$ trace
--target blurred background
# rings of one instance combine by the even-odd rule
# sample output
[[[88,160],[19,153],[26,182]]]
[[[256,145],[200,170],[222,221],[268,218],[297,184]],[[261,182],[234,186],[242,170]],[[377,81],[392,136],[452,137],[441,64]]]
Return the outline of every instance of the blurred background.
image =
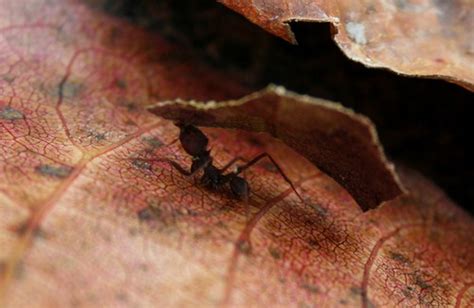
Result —
[[[134,0],[83,0],[90,6],[128,21],[157,34],[180,46],[184,50],[202,63],[224,72],[231,78],[251,89],[260,89],[271,83],[280,84],[293,91],[339,102],[369,117],[376,124],[381,141],[388,156],[393,160],[419,171],[443,188],[452,199],[474,214],[474,165],[471,159],[474,151],[469,147],[474,137],[469,137],[474,129],[474,97],[472,93],[459,86],[443,81],[400,76],[390,71],[379,69],[369,69],[348,59],[333,42],[330,25],[323,23],[291,23],[299,44],[292,45],[267,33],[232,11],[212,0]]]

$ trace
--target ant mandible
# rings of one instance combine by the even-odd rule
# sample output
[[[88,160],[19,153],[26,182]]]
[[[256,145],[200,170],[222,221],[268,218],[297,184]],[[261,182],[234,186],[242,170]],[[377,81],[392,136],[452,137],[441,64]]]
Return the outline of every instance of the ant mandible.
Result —
[[[221,187],[228,184],[233,194],[237,197],[243,200],[248,201],[250,190],[248,182],[243,178],[238,175],[265,157],[266,157],[273,163],[278,171],[304,204],[303,198],[299,194],[293,184],[273,158],[267,153],[263,153],[258,155],[244,165],[237,167],[235,171],[225,174],[223,173],[240,158],[235,158],[220,169],[213,165],[213,159],[208,148],[209,141],[206,135],[199,129],[192,125],[180,123],[174,123],[180,130],[179,139],[182,146],[186,153],[192,156],[192,164],[189,172],[174,161],[168,161],[172,166],[182,174],[186,176],[192,176],[202,169],[203,173],[201,179],[201,183],[206,187],[212,190],[217,190]]]

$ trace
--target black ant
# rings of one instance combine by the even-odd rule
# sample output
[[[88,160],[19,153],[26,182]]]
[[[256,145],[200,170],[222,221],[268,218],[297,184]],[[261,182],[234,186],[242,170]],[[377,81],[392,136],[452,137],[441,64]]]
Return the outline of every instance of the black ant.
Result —
[[[269,154],[265,153],[260,154],[248,162],[244,165],[237,167],[235,171],[225,174],[225,171],[238,160],[242,160],[239,157],[232,160],[221,169],[217,168],[213,163],[213,159],[208,148],[209,141],[206,135],[195,126],[181,123],[174,123],[180,128],[179,140],[185,152],[192,156],[192,164],[189,172],[174,161],[166,160],[168,162],[183,175],[188,176],[192,176],[202,169],[203,173],[201,179],[201,183],[206,187],[212,190],[217,190],[221,187],[228,184],[234,196],[246,201],[248,201],[250,190],[248,182],[243,178],[238,175],[262,159],[266,157],[274,164],[276,168],[300,199],[304,202],[302,198],[298,193],[290,180],[275,161]]]

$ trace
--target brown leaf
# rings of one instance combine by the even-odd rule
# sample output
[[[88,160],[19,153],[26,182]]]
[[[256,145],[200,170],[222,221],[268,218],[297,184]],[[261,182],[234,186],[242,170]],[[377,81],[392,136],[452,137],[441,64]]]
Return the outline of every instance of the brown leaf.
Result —
[[[280,87],[272,86],[238,100],[216,103],[212,102],[179,101],[158,103],[147,108],[154,114],[176,121],[197,125],[244,129],[256,132],[266,132],[283,141],[303,155],[348,190],[364,211],[375,208],[382,202],[390,200],[402,193],[402,187],[392,166],[386,159],[372,123],[366,118],[338,104],[323,100],[295,94]]]
[[[423,178],[408,172],[400,173],[411,193],[364,214],[346,191],[309,162],[281,143],[264,136],[214,128],[205,130],[211,141],[216,164],[220,166],[237,155],[249,158],[262,151],[271,152],[295,183],[307,202],[301,202],[271,165],[261,163],[248,170],[245,175],[253,191],[249,205],[230,198],[227,190],[210,192],[156,158],[172,159],[186,167],[192,162],[177,143],[171,144],[179,132],[174,125],[147,112],[141,107],[153,101],[181,97],[189,99],[228,99],[242,94],[242,88],[215,72],[204,67],[162,39],[73,1],[0,1],[0,272],[0,307],[136,306],[215,306],[222,304],[249,306],[282,305],[406,305],[473,305],[472,219]]]
[[[291,21],[318,22],[330,22],[336,30],[335,41],[348,57],[369,67],[379,67],[388,68],[400,74],[441,78],[457,83],[471,90],[474,90],[474,40],[472,34],[474,15],[474,5],[471,0],[449,1],[418,1],[408,0],[388,1],[372,0],[362,1],[348,0],[330,1],[286,0],[252,1],[218,0],[230,8],[240,13],[253,22],[270,32],[290,42],[296,42],[289,25]]]

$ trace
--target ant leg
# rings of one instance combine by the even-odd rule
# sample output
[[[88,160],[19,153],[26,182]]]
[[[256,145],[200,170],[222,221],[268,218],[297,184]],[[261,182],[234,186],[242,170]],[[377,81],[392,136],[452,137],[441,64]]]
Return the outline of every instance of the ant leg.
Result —
[[[203,164],[199,166],[195,170],[191,171],[192,172],[186,170],[186,169],[176,162],[170,159],[162,158],[157,158],[153,159],[145,159],[142,161],[147,162],[164,162],[170,165],[175,169],[181,174],[188,177],[192,177],[193,176],[198,172],[207,166],[207,164]]]
[[[302,197],[298,192],[291,181],[286,175],[278,164],[269,154],[265,152],[257,156],[250,161],[244,165],[238,167],[234,174],[237,175],[244,171],[255,164],[262,159],[266,157],[270,160],[284,179],[291,187],[298,197],[303,203],[305,203],[304,199]]]
[[[155,159],[140,159],[141,161],[146,162],[152,162],[150,163],[157,162],[163,162],[167,163],[177,170],[180,173],[185,176],[192,176],[194,173],[188,171],[183,167],[176,162],[170,159],[165,159],[157,158]]]
[[[243,161],[241,162],[247,163],[247,161],[243,158],[239,156],[237,157],[236,157],[230,161],[219,170],[222,172],[224,172],[225,171],[234,164],[238,161]]]
[[[167,146],[171,146],[172,145],[178,141],[179,141],[179,138],[174,139],[171,143],[170,141],[169,145],[168,143]]]

